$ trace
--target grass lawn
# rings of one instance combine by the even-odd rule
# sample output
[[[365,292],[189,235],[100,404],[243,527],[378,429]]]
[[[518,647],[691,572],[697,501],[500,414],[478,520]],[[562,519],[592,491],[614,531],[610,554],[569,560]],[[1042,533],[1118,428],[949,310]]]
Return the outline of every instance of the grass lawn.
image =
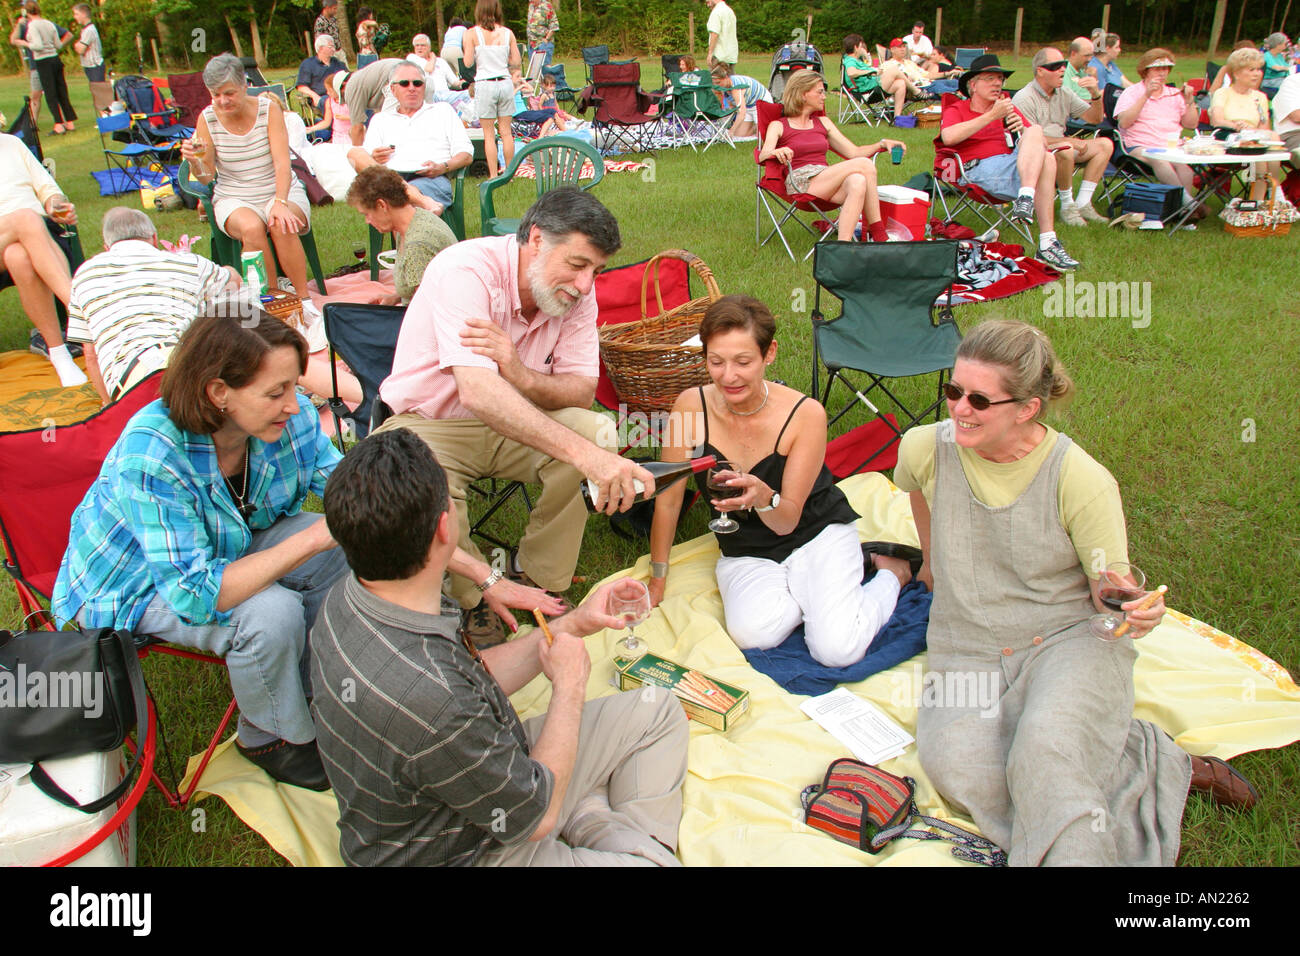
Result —
[[[1300,673],[1297,486],[1300,431],[1293,384],[1300,316],[1294,289],[1300,237],[1239,241],[1210,218],[1193,235],[1059,228],[1067,250],[1082,263],[1075,282],[1135,281],[1150,299],[1149,323],[1135,329],[1132,316],[1052,317],[1041,289],[993,303],[960,307],[956,317],[964,330],[986,318],[1009,317],[1033,322],[1049,335],[1079,388],[1075,402],[1053,421],[1113,472],[1124,494],[1132,559],[1146,570],[1150,581],[1171,586],[1171,605],[1247,641],[1295,673]],[[655,153],[646,172],[608,174],[596,193],[620,220],[625,245],[611,265],[633,263],[670,248],[689,248],[711,266],[724,293],[747,293],[769,302],[779,321],[776,376],[806,391],[810,376],[811,262],[792,263],[777,244],[755,248],[752,144],[696,155],[688,149]],[[1264,796],[1250,816],[1219,812],[1197,798],[1188,802],[1181,862],[1186,865],[1300,865],[1300,747],[1243,756],[1236,762]],[[145,864],[275,864],[282,861],[219,800],[204,800],[205,830],[196,833],[192,814],[170,812],[151,791],[139,811],[140,861]],[[149,661],[145,671],[159,699],[176,763],[201,748],[230,696],[221,671],[171,660]],[[63,188],[78,207],[87,255],[99,250],[99,220],[110,205],[138,203],[137,197],[100,198],[88,171],[103,166],[85,82],[69,69],[69,86],[81,118],[75,135],[43,138]],[[344,205],[313,209],[313,226],[326,272],[352,261],[351,250],[366,238],[363,221]],[[635,560],[637,553],[597,518],[588,525],[579,572],[593,582]],[[932,130],[871,130],[857,125],[845,131],[857,143],[889,136],[906,141],[910,151],[901,166],[879,165],[881,182],[901,182],[930,167]],[[27,348],[28,324],[13,291],[0,296],[0,350]],[[209,236],[193,212],[152,213],[164,239],[187,233]],[[26,89],[26,76],[0,78],[0,106],[13,120]],[[526,208],[533,186],[522,182],[498,194],[497,211]],[[469,180],[466,217],[468,235],[478,235],[477,180]],[[0,584],[0,622],[17,620],[15,592]],[[766,81],[769,55],[742,57],[741,70]],[[1198,75],[1204,57],[1188,55],[1175,71],[1175,80]],[[699,507],[688,517],[685,536],[702,533],[705,515]],[[1029,81],[1028,50],[1018,63],[1010,86]],[[658,84],[657,58],[646,56],[644,87]],[[521,514],[503,520],[504,534],[517,533]],[[581,64],[568,63],[572,85],[580,85]],[[838,56],[826,60],[829,74],[838,70]],[[1134,80],[1134,55],[1122,64]]]

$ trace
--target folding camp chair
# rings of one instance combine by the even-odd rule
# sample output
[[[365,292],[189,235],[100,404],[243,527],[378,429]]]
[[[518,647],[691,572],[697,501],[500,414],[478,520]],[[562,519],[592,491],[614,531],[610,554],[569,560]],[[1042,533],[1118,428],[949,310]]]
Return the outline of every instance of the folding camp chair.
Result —
[[[724,108],[718,95],[720,91],[713,85],[710,70],[698,70],[693,72],[669,74],[673,115],[690,131],[687,141],[693,150],[698,151],[698,142],[702,139],[704,151],[716,143],[722,142],[736,148],[729,131],[739,107]]]
[[[563,64],[557,63],[542,67],[542,76],[551,76],[555,79],[556,87],[556,96],[557,102],[574,102],[577,91],[570,87],[566,78]]]
[[[241,244],[222,231],[214,215],[210,215],[211,240],[210,258],[219,265],[228,265],[242,272]],[[181,191],[201,201],[211,210],[214,181],[207,185],[191,178],[189,164],[187,160],[179,166],[179,186]],[[323,270],[310,226],[300,237],[308,264],[321,294],[327,294]],[[298,290],[301,295],[306,296],[308,290]],[[271,248],[274,255],[274,243]]]
[[[192,127],[196,126],[199,118],[206,107],[211,104],[211,95],[203,81],[202,71],[184,74],[173,74],[168,76],[168,83],[174,107],[178,111],[180,124]]]
[[[1113,147],[1112,156],[1098,188],[1098,193],[1111,207],[1116,207],[1124,190],[1130,183],[1156,181],[1152,167],[1127,151],[1124,145],[1122,135],[1115,120],[1115,105],[1122,91],[1118,85],[1108,84],[1103,90],[1105,121],[1097,134],[1111,140]]]
[[[789,194],[785,188],[786,168],[779,160],[771,159],[758,164],[761,147],[755,149],[754,156],[759,169],[756,185],[756,242],[760,247],[767,244],[774,235],[779,237],[792,261],[795,256],[784,230],[788,222],[797,225],[819,241],[823,233],[799,216],[800,212],[819,215],[838,208],[836,203],[807,194]],[[768,126],[782,115],[781,103],[767,103],[759,101],[756,105],[759,144],[763,144]],[[772,228],[765,237],[763,233],[763,212],[766,212]],[[812,254],[811,249],[804,258]]]
[[[453,181],[453,198],[451,203],[445,206],[440,217],[452,231],[458,241],[465,240],[464,211],[464,184],[466,169],[463,167],[456,171]],[[377,280],[380,269],[378,257],[382,249],[385,235],[389,236],[393,248],[396,249],[396,237],[393,233],[382,234],[371,225],[368,229],[368,244],[371,281]]]
[[[30,623],[52,628],[59,626],[45,606],[52,594],[67,545],[72,514],[95,479],[108,452],[133,414],[157,397],[161,372],[142,381],[101,411],[80,422],[56,426],[57,440],[51,441],[49,427],[0,434],[0,540],[4,546],[5,567],[14,580],[22,613]],[[133,808],[151,780],[171,807],[183,806],[190,799],[236,708],[233,697],[210,741],[191,784],[186,790],[173,789],[163,782],[153,766],[154,707],[150,699],[145,754],[147,765],[127,804]],[[224,666],[221,658],[137,638],[141,658],[155,652]],[[122,821],[116,815],[110,834]]]
[[[358,437],[363,437],[386,420],[392,412],[378,396],[383,381],[391,372],[405,307],[333,302],[326,304],[323,310],[326,334],[329,343],[332,386],[333,393],[327,402],[337,421],[351,419]],[[487,509],[470,525],[470,533],[499,548],[510,550],[511,545],[483,530],[486,523],[517,493],[521,493],[526,507],[531,511],[532,501],[522,481],[500,482],[494,479],[485,479],[469,486],[469,490],[487,499]],[[335,364],[340,357],[345,362],[362,387],[363,401],[355,410],[349,411],[339,395]]]
[[[609,46],[604,44],[587,47],[582,47],[581,54],[586,71],[586,81],[589,85],[594,83],[592,67],[611,63]]]
[[[114,131],[113,138],[123,142],[133,142],[170,153],[179,149],[180,142],[193,136],[194,128],[180,122],[178,109],[166,105],[157,87],[147,78],[140,76],[125,76],[114,82],[114,94],[126,104],[131,123],[125,131]]]
[[[170,182],[175,188],[176,184],[167,170],[167,149],[132,141],[119,149],[112,148],[113,134],[129,130],[133,122],[131,115],[126,112],[104,116],[96,116],[95,120],[105,160],[106,185],[102,185],[101,194],[113,196],[139,190],[143,187],[156,187],[163,182]]]
[[[950,309],[952,283],[956,280],[958,243],[950,241],[874,243],[826,242],[817,244],[812,272],[817,285],[812,319],[813,331],[812,393],[826,406],[836,380],[841,381],[851,393],[848,403],[828,421],[831,426],[862,401],[880,421],[888,424],[890,438],[852,471],[858,471],[889,448],[908,428],[934,413],[936,420],[943,401],[942,387],[953,364],[961,336]],[[935,400],[913,413],[885,381],[939,373]],[[880,411],[868,396],[877,388],[901,411],[901,428]],[[822,311],[821,294],[823,289],[842,301],[841,316],[829,322]],[[848,370],[866,373],[871,384],[863,391],[847,377]],[[819,366],[827,369],[826,389],[819,391]],[[948,292],[947,303],[936,310],[936,298]]]
[[[954,51],[954,66],[964,70],[968,70],[976,58],[987,53],[987,48],[983,47],[976,48],[964,47],[957,47]]]
[[[640,65],[634,61],[623,63],[597,64],[591,67],[593,78],[589,101],[596,106],[592,127],[598,132],[603,130],[607,145],[611,142],[628,151],[643,152],[652,148],[653,137],[659,127],[661,116],[650,112],[655,98],[640,89]]]
[[[671,75],[680,72],[680,62],[682,58],[682,54],[661,54],[661,83],[660,92],[668,92],[671,84]]]
[[[254,57],[241,57],[241,62],[244,68],[247,85],[251,87],[267,86],[267,81],[261,72],[256,60]]]
[[[514,234],[519,229],[520,218],[497,217],[493,193],[512,180],[523,161],[530,160],[533,167],[537,198],[556,187],[571,186],[588,191],[600,182],[604,174],[604,162],[599,152],[592,145],[568,136],[551,136],[535,140],[517,150],[510,164],[502,174],[479,184],[482,236],[500,236]],[[586,162],[591,162],[594,177],[590,180],[580,180],[580,174]]]
[[[846,64],[841,60],[840,87],[837,91],[839,104],[838,124],[849,122],[863,122],[873,127],[887,119],[890,111],[890,101],[878,84],[866,93],[858,92],[847,75]]]
[[[966,172],[961,156],[956,149],[943,145],[941,129],[933,140],[935,151],[931,192],[931,209],[941,211],[945,221],[953,221],[963,212],[969,210],[987,227],[996,227],[1004,231],[1014,232],[1025,239],[1028,248],[1034,248],[1034,237],[1027,224],[1010,218],[1011,200],[994,197],[976,185],[962,182]],[[944,107],[958,98],[952,94],[944,94],[941,101]]]

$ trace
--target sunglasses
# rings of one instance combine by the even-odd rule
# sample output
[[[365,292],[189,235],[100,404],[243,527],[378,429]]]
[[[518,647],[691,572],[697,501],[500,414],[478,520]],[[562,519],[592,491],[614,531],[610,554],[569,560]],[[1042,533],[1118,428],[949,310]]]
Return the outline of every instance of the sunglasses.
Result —
[[[425,85],[425,81],[420,79],[404,79],[400,80],[394,80],[393,84],[404,88],[413,86],[417,88],[423,87]]]
[[[1068,63],[1066,60],[1060,60],[1042,64],[1039,68],[1053,72],[1065,69]]]
[[[1013,398],[995,401],[978,392],[967,392],[959,386],[950,381],[943,384],[942,389],[947,400],[955,403],[965,396],[971,407],[978,411],[983,411],[993,406],[1010,403],[1014,403],[1020,400]]]

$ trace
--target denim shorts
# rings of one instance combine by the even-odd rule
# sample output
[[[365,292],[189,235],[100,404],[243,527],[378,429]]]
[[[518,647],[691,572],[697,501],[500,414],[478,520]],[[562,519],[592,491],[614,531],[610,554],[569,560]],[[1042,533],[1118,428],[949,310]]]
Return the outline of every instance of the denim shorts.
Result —
[[[1008,200],[1015,198],[1018,194],[1021,187],[1020,176],[1017,165],[1020,142],[1013,152],[985,158],[978,161],[972,169],[969,163],[966,167],[966,173],[961,182],[975,185],[993,197]]]

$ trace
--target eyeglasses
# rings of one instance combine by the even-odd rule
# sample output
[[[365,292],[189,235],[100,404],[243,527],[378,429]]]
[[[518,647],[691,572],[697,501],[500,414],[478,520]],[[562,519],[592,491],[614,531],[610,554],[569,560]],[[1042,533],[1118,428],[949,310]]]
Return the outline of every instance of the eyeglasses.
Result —
[[[1052,72],[1064,70],[1068,63],[1066,60],[1061,60],[1044,63],[1039,68]]]
[[[404,79],[400,80],[394,80],[393,84],[404,88],[413,86],[417,88],[423,87],[425,85],[425,81],[421,79]]]
[[[1002,400],[991,400],[986,396],[977,392],[967,392],[953,382],[949,381],[944,383],[942,387],[946,399],[955,403],[965,396],[971,407],[977,411],[983,411],[993,406],[998,405],[1019,402],[1015,397]]]

